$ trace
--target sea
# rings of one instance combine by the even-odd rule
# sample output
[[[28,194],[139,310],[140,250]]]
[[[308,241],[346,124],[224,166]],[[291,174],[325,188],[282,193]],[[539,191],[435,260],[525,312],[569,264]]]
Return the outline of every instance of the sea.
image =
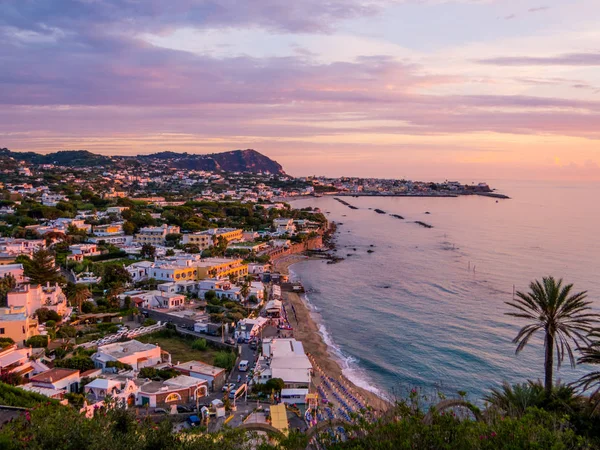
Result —
[[[409,197],[346,197],[342,198],[359,209],[353,210],[327,196],[292,201],[294,207],[317,207],[339,226],[336,235],[337,255],[345,259],[335,265],[316,260],[304,261],[292,266],[291,277],[302,282],[307,292],[305,299],[333,356],[340,362],[344,374],[356,384],[389,399],[404,398],[411,389],[418,389],[425,397],[438,395],[455,396],[463,390],[471,401],[481,403],[484,395],[504,382],[514,383],[543,379],[543,338],[539,335],[517,356],[512,340],[524,322],[506,315],[512,309],[504,302],[512,300],[515,291],[527,291],[530,281],[551,275],[574,285],[574,291],[586,291],[596,310],[600,313],[600,184],[500,181],[491,185],[511,199],[501,200],[479,196],[463,196],[455,198]],[[566,360],[555,376],[564,382],[573,382],[592,368],[580,366],[572,369]],[[432,228],[421,227],[416,221],[430,224]]]

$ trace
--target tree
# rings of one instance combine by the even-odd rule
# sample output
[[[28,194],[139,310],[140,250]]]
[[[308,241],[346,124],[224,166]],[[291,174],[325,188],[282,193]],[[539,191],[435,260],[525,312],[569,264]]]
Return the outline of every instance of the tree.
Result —
[[[242,298],[242,299],[244,302],[247,298],[249,294],[250,290],[250,284],[247,282],[246,282],[241,286],[240,290],[240,294]]]
[[[597,329],[589,336],[593,341],[586,347],[580,349],[582,356],[578,359],[578,363],[583,364],[600,365],[600,329]],[[577,383],[577,386],[581,387],[584,391],[595,387],[595,392],[591,395],[595,398],[600,391],[600,371],[594,371],[580,378]]]
[[[16,280],[14,276],[10,273],[1,278],[0,279],[0,306],[7,306],[7,296],[8,292],[16,287]]]
[[[517,291],[517,298],[506,303],[519,311],[505,314],[530,321],[530,323],[522,328],[512,342],[517,344],[516,351],[517,355],[526,346],[533,335],[541,331],[544,335],[545,359],[545,392],[548,399],[552,393],[554,361],[554,350],[556,350],[557,364],[559,370],[566,353],[573,368],[576,363],[571,346],[571,342],[577,347],[588,341],[587,336],[598,315],[591,313],[591,301],[586,301],[587,291],[571,294],[573,284],[563,285],[562,279],[556,280],[552,277],[543,277],[542,282],[536,281],[530,283],[530,292],[525,293]]]
[[[132,235],[135,233],[136,229],[136,225],[133,223],[129,221],[125,221],[122,227],[123,229],[124,234],[128,235]]]
[[[227,370],[231,370],[235,364],[236,356],[234,353],[226,351],[220,351],[215,354],[214,361],[215,366],[223,368]]]
[[[272,391],[279,392],[285,388],[285,383],[283,379],[279,378],[273,378],[268,380],[265,384],[265,388],[270,392]]]
[[[42,285],[48,283],[61,283],[65,280],[60,274],[59,268],[55,266],[54,258],[50,252],[42,249],[33,254],[29,264],[24,265],[24,273],[30,280],[32,284],[40,284]]]
[[[154,257],[156,253],[156,248],[150,244],[145,242],[142,246],[140,255],[141,254],[142,258],[154,258]]]
[[[102,272],[102,281],[105,286],[122,285],[131,282],[131,276],[127,270],[121,265],[116,263],[112,263],[110,264],[105,264]]]
[[[84,301],[86,301],[92,297],[92,295],[87,285],[81,284],[77,284],[72,288],[67,291],[67,296],[71,304],[77,306],[79,312],[83,311],[82,310],[82,306]]]
[[[47,347],[48,343],[48,336],[42,335],[37,335],[29,338],[26,342],[26,346],[30,347],[37,348]]]
[[[61,320],[61,316],[55,311],[44,307],[36,310],[35,313],[40,323],[45,323],[50,320],[55,321],[53,322],[58,322]]]

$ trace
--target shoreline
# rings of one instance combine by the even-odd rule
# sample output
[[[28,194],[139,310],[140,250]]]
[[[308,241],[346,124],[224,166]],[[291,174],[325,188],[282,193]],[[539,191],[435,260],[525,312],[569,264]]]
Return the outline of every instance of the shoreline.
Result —
[[[372,408],[379,412],[383,412],[392,407],[391,403],[371,391],[356,385],[343,374],[342,369],[337,359],[331,352],[330,348],[325,342],[317,324],[312,317],[311,312],[299,294],[285,291],[282,294],[284,304],[288,306],[293,305],[296,312],[297,322],[293,317],[289,317],[293,327],[293,336],[303,343],[305,351],[311,355],[319,366],[331,377],[342,380],[360,394]],[[289,275],[289,267],[296,263],[315,258],[299,255],[290,255],[273,262],[273,269],[283,274]]]

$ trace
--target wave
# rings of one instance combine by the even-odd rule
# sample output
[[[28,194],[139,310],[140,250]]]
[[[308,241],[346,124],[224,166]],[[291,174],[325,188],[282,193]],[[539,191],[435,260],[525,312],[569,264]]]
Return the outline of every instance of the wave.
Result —
[[[304,293],[301,297],[310,312],[312,318],[318,326],[319,332],[324,342],[340,367],[344,376],[355,385],[361,388],[373,393],[383,399],[389,401],[389,397],[383,390],[379,389],[372,384],[371,379],[368,374],[359,364],[357,359],[344,353],[340,347],[335,343],[322,318],[318,313],[319,309],[311,302],[309,296]]]

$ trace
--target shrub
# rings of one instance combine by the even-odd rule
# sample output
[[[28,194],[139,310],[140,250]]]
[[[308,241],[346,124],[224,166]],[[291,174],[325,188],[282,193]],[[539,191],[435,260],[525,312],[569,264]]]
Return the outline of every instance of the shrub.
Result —
[[[26,341],[26,346],[32,347],[35,348],[43,348],[47,347],[49,341],[48,336],[40,335],[36,336],[33,336]]]
[[[148,327],[147,326],[155,325],[158,322],[155,320],[150,318],[146,318],[142,324],[142,326]]]
[[[229,371],[233,368],[237,356],[233,353],[225,351],[220,351],[216,353],[214,360],[214,365],[225,369]]]
[[[131,365],[123,363],[119,361],[109,361],[105,364],[107,368],[116,368],[119,370],[132,370],[133,368]]]
[[[54,364],[56,368],[57,367],[80,370],[82,372],[94,369],[95,365],[93,361],[89,356],[85,355],[77,355],[70,358],[63,359],[59,360],[55,360]]]
[[[205,351],[206,350],[208,345],[206,339],[202,338],[201,338],[194,340],[194,342],[192,344],[192,348],[196,350],[203,351]]]
[[[81,312],[85,314],[91,313],[96,309],[95,304],[89,301],[85,301],[82,303]]]
[[[53,310],[49,310],[48,308],[41,308],[35,311],[35,313],[40,323],[44,323],[48,321],[48,320],[52,320],[56,322],[60,322],[61,318],[61,317],[57,312]]]
[[[0,349],[3,349],[10,346],[15,344],[14,340],[12,338],[6,337],[1,337],[0,340]]]

